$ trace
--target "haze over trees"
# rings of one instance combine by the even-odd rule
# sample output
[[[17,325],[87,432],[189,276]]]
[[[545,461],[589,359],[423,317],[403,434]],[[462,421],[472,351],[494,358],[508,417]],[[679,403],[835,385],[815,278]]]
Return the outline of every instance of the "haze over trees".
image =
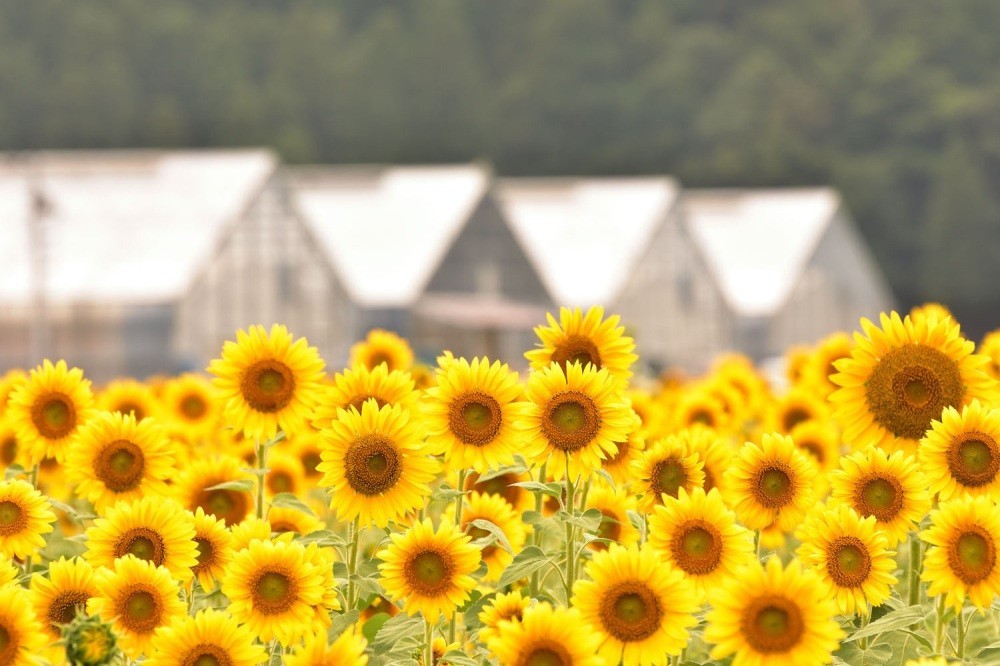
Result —
[[[501,174],[674,174],[688,186],[829,184],[840,189],[904,307],[930,298],[953,307],[968,334],[978,335],[1000,324],[1000,32],[1000,3],[990,0],[806,3],[789,0],[679,0],[667,3],[632,0],[462,0],[380,1],[178,0],[0,0],[0,149],[271,145],[290,162],[430,162],[488,159]]]

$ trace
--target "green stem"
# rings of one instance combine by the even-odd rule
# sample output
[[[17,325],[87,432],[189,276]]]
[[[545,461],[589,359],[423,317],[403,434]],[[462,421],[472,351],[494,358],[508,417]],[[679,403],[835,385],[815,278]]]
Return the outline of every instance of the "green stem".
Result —
[[[32,468],[29,477],[29,482],[32,487],[37,487],[38,476],[39,474],[40,464],[36,463]]]
[[[431,623],[425,617],[425,647],[424,666],[433,666],[433,629]]]
[[[566,579],[565,583],[567,604],[568,604],[572,593],[572,587],[574,582],[575,566],[573,550],[574,538],[573,525],[567,522],[565,526],[565,530]],[[574,484],[570,476],[569,456],[566,453],[566,512],[573,517],[575,507]]]
[[[940,654],[943,641],[944,623],[943,618],[946,610],[945,599],[945,595],[940,595],[938,600],[937,609],[937,613],[935,631],[935,635],[934,650],[935,654]]]
[[[348,605],[347,611],[353,609],[356,605],[356,588],[355,581],[358,559],[361,526],[360,523],[360,516],[357,516],[349,529],[350,547],[348,565],[349,571],[347,601]]]
[[[760,545],[760,541],[761,531],[758,529],[754,531],[753,543],[754,545],[754,553],[755,559],[759,559]]]
[[[918,605],[920,600],[920,577],[922,561],[921,554],[921,544],[919,539],[916,534],[912,534],[910,539],[908,576],[909,578],[908,605],[913,606]],[[913,631],[919,630],[921,622],[911,625],[910,629]]]
[[[968,629],[968,625],[964,625],[963,611],[964,607],[960,607],[956,614],[956,624],[957,644],[955,653],[955,657],[960,660],[964,660],[965,643],[966,633]]]
[[[460,494],[455,498],[455,513],[454,522],[456,527],[461,528],[462,524],[462,514],[464,501],[465,483],[468,472],[469,471],[464,469],[459,472],[458,483],[458,490]]]
[[[256,474],[258,478],[257,491],[257,518],[264,519],[264,491],[266,472],[266,443],[257,442],[256,446],[257,460],[257,467]]]
[[[537,598],[540,588],[540,573],[536,570],[531,576],[529,586],[530,598]],[[535,513],[540,515],[543,507],[544,497],[542,493],[536,491],[535,496]],[[537,525],[532,525],[532,544],[538,546],[541,544],[541,531]],[[547,463],[543,463],[539,469],[538,483],[545,483],[546,469]]]
[[[457,611],[452,617],[449,626],[449,633],[448,644],[455,642],[457,622]]]

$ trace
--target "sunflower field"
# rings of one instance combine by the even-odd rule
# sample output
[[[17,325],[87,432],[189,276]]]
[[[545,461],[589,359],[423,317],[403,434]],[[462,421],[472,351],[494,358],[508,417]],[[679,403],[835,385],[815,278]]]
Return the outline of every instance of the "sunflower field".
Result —
[[[1000,331],[975,346],[945,308],[930,303],[902,317],[895,312],[807,348],[788,349],[784,381],[772,381],[739,354],[721,357],[704,377],[634,377],[635,345],[616,316],[564,308],[535,329],[539,345],[525,354],[530,370],[520,375],[500,360],[441,354],[433,368],[417,363],[406,339],[377,329],[351,349],[351,367],[330,373],[314,348],[279,325],[239,330],[202,375],[114,381],[96,391],[78,368],[47,360],[31,371],[9,371],[0,381],[0,638],[0,665],[38,664],[187,666],[318,665],[586,666],[1000,663]]]

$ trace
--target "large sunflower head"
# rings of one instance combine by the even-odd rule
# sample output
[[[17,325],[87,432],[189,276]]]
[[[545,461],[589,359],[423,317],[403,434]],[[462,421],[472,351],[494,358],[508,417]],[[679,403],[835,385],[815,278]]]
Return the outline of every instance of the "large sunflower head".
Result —
[[[222,402],[215,387],[203,376],[189,373],[167,381],[164,387],[160,408],[161,419],[174,425],[190,439],[195,440],[209,435],[216,426],[221,408]]]
[[[517,591],[505,593],[499,593],[484,606],[478,617],[481,623],[481,627],[478,631],[478,638],[481,643],[487,643],[497,635],[499,627],[502,622],[512,621],[521,622],[524,612],[532,605],[532,599]]]
[[[95,395],[95,402],[98,409],[110,412],[115,412],[125,415],[132,415],[137,423],[156,412],[158,406],[156,398],[151,388],[147,385],[133,379],[119,379],[109,383]]]
[[[17,479],[0,482],[0,553],[9,558],[17,557],[23,559],[34,555],[45,546],[45,534],[52,532],[56,517],[47,498],[25,481]]]
[[[213,360],[207,370],[215,376],[213,382],[220,391],[220,399],[224,401],[223,416],[229,424],[243,431],[247,437],[259,440],[273,438],[279,429],[290,435],[304,429],[321,386],[324,365],[315,347],[310,347],[304,338],[295,340],[285,327],[275,324],[268,333],[262,326],[251,326],[247,332],[237,331],[237,342],[228,341],[223,345],[222,358]]]
[[[644,512],[652,512],[654,506],[662,503],[665,497],[677,497],[680,488],[690,491],[694,488],[703,486],[705,481],[704,464],[697,452],[691,450],[691,432],[686,430],[650,443],[631,467],[631,474],[633,490],[640,495],[639,506]]]
[[[541,347],[525,354],[533,370],[543,370],[552,363],[559,364],[565,371],[572,363],[579,363],[583,366],[592,365],[597,369],[606,368],[611,375],[625,380],[632,375],[630,367],[637,359],[634,340],[626,334],[617,314],[604,319],[603,307],[595,306],[583,313],[580,308],[560,308],[559,321],[550,313],[546,314],[548,326],[536,326],[535,332],[541,342]]]
[[[45,628],[51,641],[57,641],[62,637],[63,627],[73,621],[78,614],[83,614],[88,600],[97,594],[97,589],[94,570],[85,560],[78,558],[70,560],[62,558],[49,564],[47,577],[40,573],[34,573],[31,578],[30,587],[31,602],[36,616],[46,624]],[[50,661],[57,663],[65,656],[65,652],[60,645],[49,652]]]
[[[588,495],[587,507],[601,511],[602,519],[596,531],[597,537],[627,546],[637,544],[639,540],[639,532],[632,523],[628,515],[629,511],[637,512],[637,504],[635,496],[621,488],[616,488],[606,483],[595,482],[592,486]],[[606,550],[609,545],[601,541],[592,541],[589,545],[590,550]]]
[[[339,411],[338,418],[323,434],[322,463],[316,468],[324,474],[320,484],[330,490],[331,508],[335,509],[340,520],[349,521],[359,518],[364,525],[373,522],[382,527],[423,506],[430,492],[428,483],[434,479],[439,469],[439,463],[427,455],[422,433],[410,419],[410,412],[398,405],[379,408],[373,400],[368,400],[359,412],[354,409]]]
[[[377,553],[382,584],[388,596],[395,601],[402,601],[406,614],[415,615],[418,611],[432,624],[440,617],[451,618],[458,607],[467,600],[477,581],[471,576],[481,564],[480,550],[471,543],[470,537],[450,523],[443,522],[435,532],[431,520],[425,519],[404,532],[390,534],[392,543]]]
[[[99,512],[120,500],[131,500],[146,496],[165,496],[170,492],[165,482],[174,476],[173,448],[164,431],[151,419],[137,420],[131,413],[124,415],[119,412],[99,412],[81,430],[75,442],[71,445],[67,458],[67,471],[70,481],[75,484],[77,494],[91,501]]]
[[[196,544],[193,517],[176,502],[165,498],[147,497],[131,502],[121,501],[103,513],[86,532],[87,542],[86,559],[93,565],[99,567],[112,567],[116,560],[130,555],[166,569],[178,580],[189,580],[192,575],[191,569],[197,565],[198,549]]]
[[[553,454],[555,458],[550,467],[558,477],[562,477],[568,460],[571,475],[586,474],[601,467],[602,461],[617,454],[616,442],[625,441],[629,433],[639,427],[639,421],[623,393],[623,384],[603,368],[598,371],[592,363],[583,368],[578,362],[568,365],[565,371],[560,365],[553,363],[543,369],[531,373],[527,384],[528,404],[517,424],[525,443],[532,450],[521,452],[527,457],[546,459]]]
[[[912,452],[935,418],[939,418],[946,407],[960,407],[976,399],[987,402],[997,397],[997,383],[983,369],[990,362],[987,357],[973,354],[974,344],[961,337],[957,323],[950,319],[926,318],[915,322],[908,317],[902,320],[894,311],[891,316],[881,314],[881,329],[865,318],[861,322],[865,335],[855,334],[856,344],[850,356],[835,363],[838,373],[831,379],[841,387],[829,397],[835,406],[834,415],[844,427],[845,439],[860,447],[873,444],[889,451],[901,448]]]
[[[131,659],[138,659],[141,655],[151,653],[152,639],[157,629],[170,626],[182,619],[187,612],[186,604],[179,599],[179,587],[168,570],[130,554],[115,561],[112,567],[98,569],[96,575],[97,593],[87,603],[88,613],[98,615],[107,622],[111,623],[123,652]]]
[[[676,655],[688,644],[687,628],[696,624],[694,613],[699,609],[699,600],[694,588],[681,571],[669,566],[664,566],[652,548],[625,547],[613,543],[608,550],[596,553],[585,569],[590,580],[579,580],[574,584],[571,605],[579,610],[584,621],[601,639],[600,653],[608,663],[638,664],[643,662],[643,654]]]
[[[428,437],[428,443],[434,451],[444,451],[446,463],[452,468],[459,470],[473,469],[480,473],[512,463],[519,450],[517,436],[513,423],[524,412],[524,403],[519,402],[522,392],[517,373],[498,361],[491,364],[487,358],[475,358],[471,363],[462,357],[438,371],[437,385],[424,391],[423,407],[424,421],[423,425]]]
[[[960,609],[967,595],[976,608],[987,609],[1000,591],[1000,563],[997,556],[1000,545],[1000,509],[990,497],[981,496],[967,496],[941,503],[938,509],[932,512],[930,527],[920,533],[920,538],[930,546],[924,557],[922,579],[929,583],[928,596],[946,595],[946,602]]]
[[[192,568],[192,572],[197,578],[204,591],[209,592],[214,589],[215,581],[220,580],[234,554],[233,538],[231,534],[226,528],[225,522],[205,512],[201,507],[197,507],[193,515],[194,533],[194,540],[197,551],[197,562]]]
[[[364,403],[373,399],[380,408],[386,405],[399,405],[411,409],[420,394],[414,390],[414,382],[410,374],[403,370],[389,370],[386,364],[382,363],[372,368],[360,364],[336,374],[331,381],[324,387],[314,411],[312,422],[317,429],[329,428],[330,423],[338,418],[337,410],[354,408],[360,412]]]
[[[213,609],[200,610],[194,617],[187,616],[175,623],[156,632],[152,642],[152,655],[145,663],[152,666],[256,666],[266,660],[268,655],[263,646],[254,642],[254,635],[245,627],[239,624],[229,613]]]
[[[408,341],[394,332],[376,328],[371,330],[364,341],[357,342],[350,348],[350,366],[362,365],[370,369],[374,369],[380,365],[385,365],[389,371],[408,371],[413,364],[414,355]]]
[[[276,638],[282,645],[290,646],[300,641],[305,635],[326,627],[318,619],[315,609],[323,604],[325,578],[319,567],[307,558],[306,548],[296,541],[252,541],[236,554],[222,582],[222,591],[230,600],[229,612],[239,622],[244,624],[253,634],[265,642]]]
[[[816,572],[827,587],[841,614],[864,614],[870,607],[880,605],[890,597],[892,587],[898,582],[892,574],[896,567],[895,552],[887,548],[888,541],[884,533],[877,529],[874,517],[861,518],[850,506],[840,505],[832,510],[819,506],[806,518],[798,533],[801,544],[797,551],[799,558]]]
[[[660,555],[662,560],[682,572],[693,584],[700,598],[704,598],[708,590],[725,579],[736,575],[741,567],[753,558],[753,544],[751,532],[737,524],[735,514],[727,508],[718,489],[707,492],[698,486],[689,493],[682,488],[677,498],[669,498],[661,505],[655,507],[655,513],[649,517],[649,543]]]
[[[293,653],[285,656],[284,663],[288,666],[343,666],[349,664],[353,666],[366,666],[369,662],[368,657],[365,653],[367,642],[365,638],[353,629],[349,628],[341,633],[331,644],[325,631],[320,631],[307,635],[303,644],[295,649]]]
[[[514,553],[520,552],[526,541],[526,530],[520,514],[501,496],[473,492],[465,498],[460,526],[474,541],[491,536],[489,531],[472,523],[477,520],[485,520],[500,528]],[[495,542],[481,548],[481,557],[488,567],[485,580],[496,580],[513,559],[513,554]],[[454,506],[449,506],[441,519],[446,522],[454,522]]]
[[[575,608],[554,607],[543,602],[531,606],[524,610],[521,621],[508,621],[500,622],[496,631],[488,637],[487,646],[490,652],[496,656],[500,664],[559,666],[601,666],[607,662],[598,654],[600,637],[583,625],[579,611]]]
[[[30,666],[38,663],[37,657],[51,641],[41,624],[30,610],[29,593],[17,585],[2,585],[0,589],[0,663],[12,666]]]
[[[235,525],[244,519],[254,508],[254,497],[248,492],[235,488],[218,488],[219,485],[245,480],[252,481],[253,477],[244,470],[244,466],[239,459],[227,456],[192,459],[174,484],[176,497],[185,507],[192,511],[200,507],[207,513],[225,521],[227,526]]]
[[[93,399],[89,380],[84,379],[83,372],[78,368],[69,369],[65,361],[60,360],[54,365],[46,359],[40,366],[31,371],[29,378],[21,384],[9,399],[6,416],[18,433],[19,441],[25,448],[30,461],[35,464],[47,457],[52,457],[61,463],[65,460],[66,451],[82,425],[90,419],[94,412]]]
[[[918,456],[921,468],[927,478],[930,492],[937,494],[942,501],[951,499],[960,495],[988,495],[995,500],[1000,499],[1000,410],[975,401],[961,408],[961,412],[952,407],[946,408],[939,420],[935,420],[920,443]]]
[[[927,514],[931,505],[931,496],[927,488],[927,483],[914,458],[899,450],[890,456],[882,450],[872,447],[865,451],[856,452],[841,459],[839,469],[831,471],[828,476],[831,487],[830,505],[847,504],[862,517],[874,516],[879,529],[887,534],[887,547],[893,547],[906,539],[908,534]]]
[[[772,556],[764,566],[754,560],[738,576],[727,579],[709,595],[712,608],[709,612],[704,636],[706,641],[715,644],[710,656],[718,660],[734,653],[733,666],[747,666],[751,664],[817,664],[829,662],[844,632],[834,618],[838,611],[817,576],[810,570],[802,568],[798,560],[793,560],[784,568],[778,558]]]
[[[774,433],[762,435],[760,443],[748,442],[740,449],[725,477],[724,491],[728,502],[744,526],[753,529],[762,529],[776,522],[780,528],[786,530],[797,524],[814,503],[813,483],[818,470],[810,458],[795,446],[790,437]]]

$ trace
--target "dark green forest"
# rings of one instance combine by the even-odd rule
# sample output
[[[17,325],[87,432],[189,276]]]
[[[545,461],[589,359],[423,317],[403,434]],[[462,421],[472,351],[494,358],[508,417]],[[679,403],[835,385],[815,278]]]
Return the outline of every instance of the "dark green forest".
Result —
[[[949,304],[972,335],[1000,325],[1000,4],[997,0],[845,0],[831,3],[788,0],[465,0],[315,2],[303,0],[0,0],[0,149],[271,145],[290,162],[430,162],[484,159],[501,174],[673,174],[688,186],[832,185],[839,188],[904,307],[931,298]]]

